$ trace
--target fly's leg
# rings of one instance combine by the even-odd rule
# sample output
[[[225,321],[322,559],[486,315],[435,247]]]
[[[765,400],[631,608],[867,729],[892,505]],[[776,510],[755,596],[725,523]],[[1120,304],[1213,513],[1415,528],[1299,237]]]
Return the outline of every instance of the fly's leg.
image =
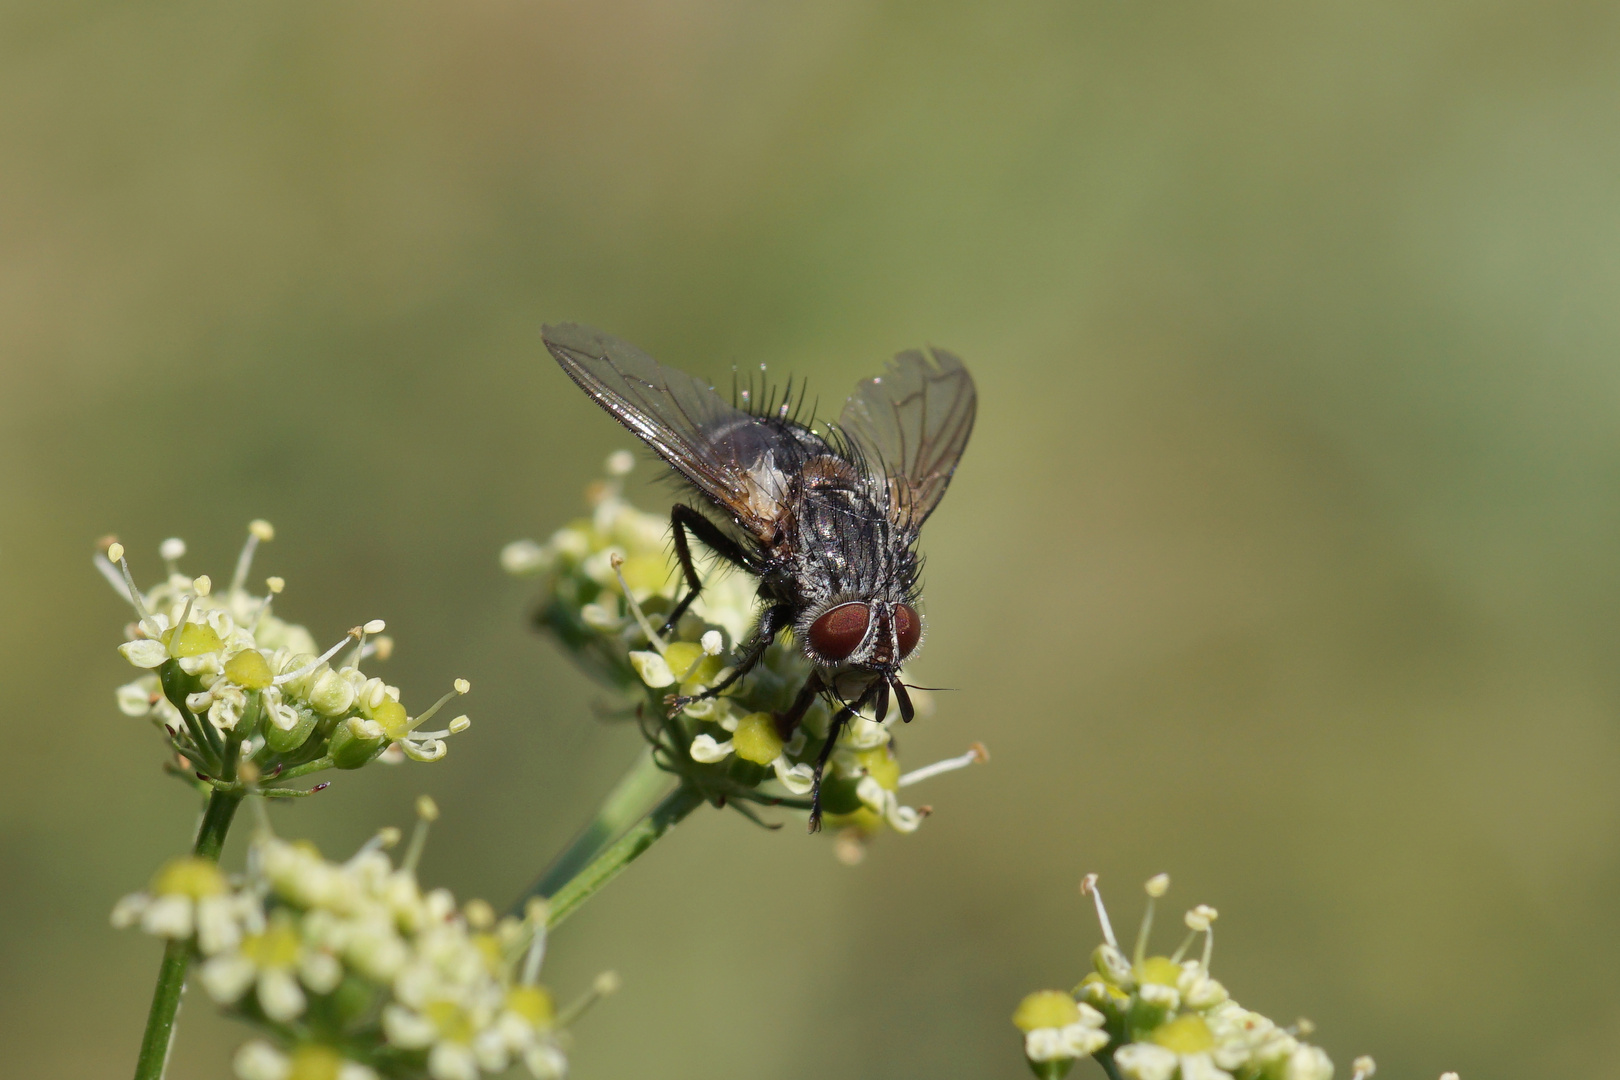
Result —
[[[829,726],[826,740],[818,755],[814,770],[808,831],[815,834],[821,830],[820,790],[825,767],[845,726],[870,700],[875,694],[879,685],[884,685],[882,679],[873,681],[853,705],[845,704],[835,715]]]
[[[789,609],[778,606],[767,608],[761,616],[752,641],[731,674],[714,686],[697,695],[687,696],[668,695],[665,699],[671,716],[676,715],[688,705],[694,702],[716,697],[728,689],[756,666],[776,637],[779,630],[789,613]]]
[[[774,721],[778,735],[785,742],[791,738],[810,707],[825,688],[818,672],[812,671],[796,697],[792,705],[786,712],[775,714]]]
[[[754,562],[742,547],[702,513],[687,504],[676,503],[671,510],[671,523],[674,546],[678,562],[688,585],[688,593],[676,604],[659,633],[666,634],[673,628],[701,592],[702,582],[697,572],[688,540],[688,532],[702,542],[719,557],[737,567],[750,572],[757,572]]]

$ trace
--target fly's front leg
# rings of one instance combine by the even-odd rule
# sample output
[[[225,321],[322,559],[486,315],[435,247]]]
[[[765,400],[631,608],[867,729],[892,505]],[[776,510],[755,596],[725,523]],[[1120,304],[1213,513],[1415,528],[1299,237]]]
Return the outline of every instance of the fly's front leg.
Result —
[[[690,506],[678,503],[671,510],[671,524],[674,546],[678,562],[688,585],[688,593],[677,603],[659,633],[667,635],[701,592],[702,582],[698,575],[688,541],[688,533],[694,535],[718,556],[735,566],[750,572],[757,572],[752,560],[745,550],[702,513]]]
[[[672,717],[693,702],[717,697],[732,686],[756,666],[774,640],[789,614],[789,609],[782,607],[769,607],[761,616],[753,639],[731,674],[714,686],[697,695],[687,696],[668,695],[665,699]]]
[[[822,815],[820,800],[820,792],[824,771],[844,727],[874,697],[881,680],[874,680],[853,704],[846,704],[838,710],[829,726],[826,740],[817,758],[814,769],[808,830],[811,834],[820,832]]]
[[[785,742],[791,738],[808,710],[820,694],[826,689],[818,671],[812,671],[800,690],[791,707],[786,712],[774,714],[774,722],[778,735]]]

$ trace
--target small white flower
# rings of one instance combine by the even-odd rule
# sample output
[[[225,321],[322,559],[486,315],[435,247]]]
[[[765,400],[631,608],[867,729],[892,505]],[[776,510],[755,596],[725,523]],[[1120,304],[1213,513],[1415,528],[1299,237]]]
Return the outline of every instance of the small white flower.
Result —
[[[1036,1028],[1027,1032],[1025,1038],[1025,1055],[1032,1061],[1048,1061],[1089,1056],[1107,1045],[1109,1038],[1104,1028],[1105,1017],[1095,1009],[1082,1003],[1077,1005],[1079,1019],[1063,1026]]]
[[[561,1050],[554,1045],[548,1043],[533,1047],[524,1054],[524,1063],[536,1080],[562,1080],[567,1074],[567,1061]]]
[[[292,915],[279,911],[262,932],[244,938],[238,950],[213,957],[201,965],[200,980],[210,996],[223,1003],[235,1003],[252,985],[260,1007],[270,1019],[284,1023],[302,1014],[306,1004],[306,996],[299,984],[298,973],[310,966],[306,961],[306,948]],[[312,968],[327,991],[335,985],[329,964],[317,961]]]
[[[118,651],[134,666],[148,669],[158,667],[168,659],[168,648],[160,641],[148,639],[138,639],[119,646]]]
[[[1132,1043],[1121,1047],[1114,1052],[1113,1061],[1120,1074],[1128,1080],[1172,1080],[1180,1063],[1177,1055],[1168,1049],[1147,1043]]]
[[[1331,1061],[1323,1050],[1315,1046],[1301,1045],[1288,1057],[1284,1075],[1285,1080],[1331,1080],[1334,1071]]]
[[[148,675],[120,687],[116,691],[118,707],[125,715],[133,717],[144,717],[152,715],[158,702],[164,700],[158,680],[155,675]]]
[[[240,1080],[287,1080],[291,1073],[291,1061],[277,1049],[262,1040],[254,1040],[242,1045],[234,1056],[233,1063],[234,1069]]]
[[[814,771],[808,763],[790,764],[785,754],[777,757],[771,764],[778,780],[793,795],[804,795],[811,791],[814,785]]]
[[[139,923],[144,932],[169,939],[185,939],[198,935],[198,947],[205,955],[235,946],[245,925],[252,925],[257,917],[257,904],[252,898],[233,895],[223,874],[214,863],[193,856],[170,860],[158,873],[147,891],[127,895],[116,904],[110,917],[115,927],[123,928]]]
[[[480,1069],[470,1045],[447,1042],[439,1042],[434,1045],[428,1056],[428,1073],[436,1080],[478,1080]]]
[[[712,764],[723,760],[732,754],[734,747],[733,741],[718,742],[709,734],[699,734],[691,742],[689,752],[693,760],[705,764]]]
[[[508,543],[502,550],[500,556],[501,566],[506,573],[516,576],[523,576],[538,573],[551,568],[555,561],[555,553],[530,539],[524,539]]]
[[[383,1009],[382,1023],[388,1041],[405,1049],[418,1049],[430,1046],[438,1032],[436,1026],[424,1016],[397,1004],[390,1004]]]
[[[653,651],[630,651],[629,661],[642,681],[648,686],[655,689],[671,686],[677,681],[662,655]]]

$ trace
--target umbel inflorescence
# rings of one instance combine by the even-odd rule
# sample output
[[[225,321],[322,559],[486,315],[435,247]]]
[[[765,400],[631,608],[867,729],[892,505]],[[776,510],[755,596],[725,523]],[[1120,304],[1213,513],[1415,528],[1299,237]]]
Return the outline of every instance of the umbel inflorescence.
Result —
[[[827,702],[818,699],[789,739],[780,736],[774,717],[788,710],[809,672],[809,662],[791,642],[779,637],[749,675],[722,697],[691,702],[671,716],[671,701],[695,697],[730,674],[740,644],[746,642],[756,620],[756,597],[751,581],[713,561],[704,568],[704,591],[672,627],[662,625],[675,606],[680,577],[669,545],[668,518],[640,512],[623,497],[623,479],[634,463],[631,454],[621,451],[608,458],[608,478],[588,489],[592,512],[557,531],[547,542],[516,541],[502,552],[503,567],[517,576],[541,575],[546,586],[537,618],[593,675],[627,695],[623,715],[637,719],[660,764],[717,805],[730,804],[754,817],[748,805],[808,809],[814,766],[832,719]],[[898,712],[877,723],[869,707],[846,727],[832,755],[820,794],[827,824],[841,828],[839,854],[848,861],[860,857],[864,841],[885,828],[912,833],[931,809],[904,804],[900,790],[934,775],[988,759],[978,743],[961,756],[904,774],[900,769],[893,734]],[[920,689],[913,694],[919,714],[932,711],[930,695]]]
[[[1093,874],[1084,879],[1081,891],[1093,898],[1104,940],[1091,955],[1094,969],[1072,991],[1046,990],[1030,994],[1019,1004],[1012,1021],[1024,1034],[1024,1055],[1036,1076],[1049,1080],[1064,1076],[1079,1057],[1093,1056],[1121,1080],[1331,1080],[1335,1070],[1325,1051],[1305,1041],[1312,1028],[1306,1020],[1286,1027],[1237,1004],[1211,973],[1215,909],[1201,904],[1185,913],[1186,937],[1171,955],[1148,954],[1156,901],[1168,891],[1169,876],[1160,874],[1146,882],[1147,904],[1133,951],[1128,957],[1117,941]],[[1356,1059],[1353,1080],[1369,1080],[1375,1070],[1371,1058]]]
[[[356,769],[376,759],[434,761],[446,755],[446,738],[471,726],[463,714],[436,731],[426,726],[450,700],[470,690],[466,680],[457,679],[453,690],[413,718],[400,701],[400,689],[362,671],[364,660],[385,659],[393,647],[381,619],[356,627],[323,652],[306,628],[283,620],[272,610],[286,583],[279,576],[266,579],[263,596],[249,589],[248,579],[257,547],[274,536],[268,522],[254,521],[227,589],[215,590],[211,577],[183,575],[177,565],[187,549],[180,539],[166,540],[161,547],[168,576],[147,591],[137,589],[122,545],[112,541],[96,558],[96,565],[132,607],[136,617],[118,651],[146,674],[117,690],[118,707],[128,716],[149,718],[166,737],[173,755],[169,770],[185,780],[218,790],[252,791],[271,797],[298,797],[310,791],[287,786],[299,778],[328,769]]]
[[[138,925],[149,933],[186,945],[197,964],[197,981],[209,997],[265,1035],[240,1047],[234,1069],[241,1080],[375,1080],[379,1077],[473,1080],[520,1063],[541,1080],[565,1076],[567,1028],[593,1000],[617,987],[617,977],[605,973],[584,997],[561,1011],[538,979],[545,946],[545,904],[533,900],[522,918],[497,919],[490,905],[477,899],[460,905],[445,889],[422,890],[415,871],[436,806],[420,798],[416,830],[398,867],[385,853],[401,839],[400,829],[386,828],[344,862],[327,861],[309,842],[280,840],[262,821],[242,875],[227,875],[211,860],[181,857],[163,866],[148,889],[121,899],[112,916],[114,926]]]

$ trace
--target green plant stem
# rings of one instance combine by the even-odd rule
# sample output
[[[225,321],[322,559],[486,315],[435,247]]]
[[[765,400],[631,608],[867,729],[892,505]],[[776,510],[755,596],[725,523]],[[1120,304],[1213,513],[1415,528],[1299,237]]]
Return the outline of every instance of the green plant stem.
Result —
[[[1111,1080],[1122,1080],[1116,1066],[1113,1061],[1111,1051],[1104,1051],[1094,1055],[1094,1060],[1100,1065]]]
[[[163,1076],[190,957],[189,940],[170,940],[166,945],[135,1070],[135,1080],[159,1080]],[[243,797],[242,792],[226,792],[215,790],[210,797],[193,848],[193,856],[217,862],[234,815]]]
[[[548,928],[555,928],[587,900],[622,871],[631,862],[705,801],[704,796],[688,784],[682,784],[669,794],[650,812],[613,843],[604,849],[551,896],[547,922]]]
[[[593,818],[543,872],[518,901],[515,910],[518,915],[529,898],[553,896],[606,847],[645,815],[670,785],[670,775],[656,766],[650,748],[644,748],[635,762],[608,795]]]

